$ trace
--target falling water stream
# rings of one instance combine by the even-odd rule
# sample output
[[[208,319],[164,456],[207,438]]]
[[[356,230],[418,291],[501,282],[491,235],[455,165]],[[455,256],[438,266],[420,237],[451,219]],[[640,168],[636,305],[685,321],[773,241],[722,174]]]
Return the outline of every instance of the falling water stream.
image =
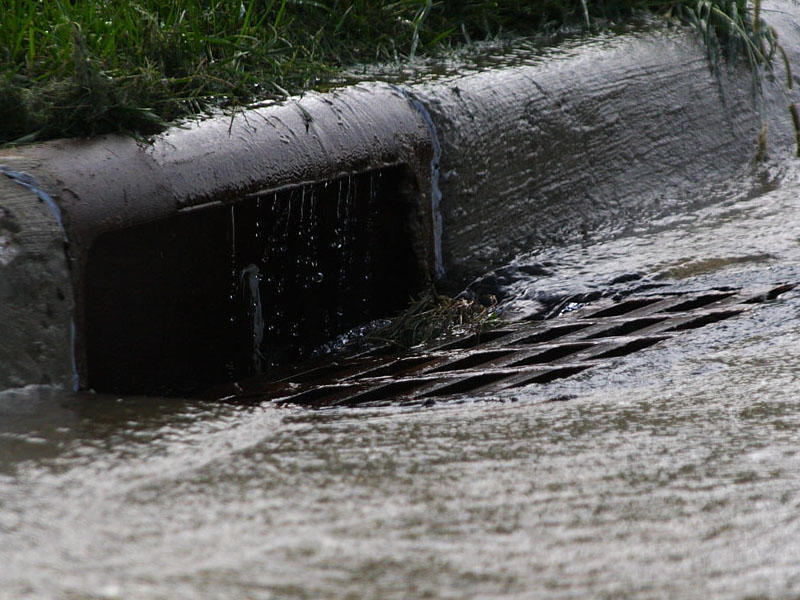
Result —
[[[229,205],[218,204],[104,235],[92,245],[87,266],[87,355],[89,388],[126,394],[191,395],[212,385],[252,375],[306,356],[349,329],[400,310],[422,284],[410,229],[414,206],[408,194],[400,192],[408,179],[403,166],[389,166],[373,171],[340,175],[329,180],[250,194]]]
[[[794,598],[800,596],[800,293],[796,289],[737,318],[689,332],[567,379],[499,395],[438,402],[432,407],[312,411],[261,404],[233,405],[206,401],[71,394],[55,389],[34,387],[0,393],[0,599],[217,598]],[[796,173],[758,193],[721,197],[694,211],[639,225],[622,235],[534,251],[507,268],[504,289],[521,311],[558,289],[576,292],[637,283],[698,289],[800,280],[800,177]],[[326,240],[295,237],[285,242],[314,244],[310,262],[299,265],[310,285],[323,287],[342,276],[338,265],[315,281],[316,259],[335,247],[347,253],[352,222],[345,217]],[[272,276],[251,257],[240,256],[235,275],[241,298],[254,307],[281,291],[279,282],[263,286]],[[249,356],[281,318],[267,315],[263,324],[248,324]],[[283,198],[261,197],[256,211],[267,216]],[[305,219],[294,213],[279,226],[289,232]],[[267,263],[276,249],[261,239],[258,253]],[[315,196],[306,192],[303,214],[315,214]],[[347,178],[325,191],[341,199]],[[335,214],[346,217],[350,204],[337,201]]]
[[[403,206],[387,206],[380,203],[385,172],[377,171],[358,176],[348,175],[330,181],[267,194],[239,205],[232,212],[231,220],[239,222],[239,237],[232,236],[231,256],[239,275],[231,279],[234,301],[231,307],[233,326],[244,326],[253,353],[237,369],[238,376],[252,374],[303,355],[350,327],[376,317],[375,310],[386,312],[397,308],[410,291],[402,289],[400,281],[413,267],[388,263],[381,252],[375,252],[374,248],[392,246],[390,240],[402,235]],[[389,168],[387,177],[392,185],[398,173]],[[394,292],[400,299],[388,300]]]

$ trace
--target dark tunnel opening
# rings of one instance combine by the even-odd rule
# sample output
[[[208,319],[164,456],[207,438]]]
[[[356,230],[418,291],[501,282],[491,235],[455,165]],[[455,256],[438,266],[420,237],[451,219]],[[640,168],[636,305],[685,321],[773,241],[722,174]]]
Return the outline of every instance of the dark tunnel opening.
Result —
[[[397,166],[254,195],[178,214],[173,217],[98,236],[91,248],[86,269],[86,343],[89,387],[101,392],[185,395],[210,385],[251,375],[306,356],[316,347],[352,327],[400,310],[425,282],[411,229],[420,192],[409,169]]]

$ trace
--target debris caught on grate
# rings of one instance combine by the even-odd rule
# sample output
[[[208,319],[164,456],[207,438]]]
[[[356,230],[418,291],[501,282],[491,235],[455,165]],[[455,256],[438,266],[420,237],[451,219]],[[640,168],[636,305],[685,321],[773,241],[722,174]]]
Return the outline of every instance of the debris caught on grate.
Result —
[[[223,399],[238,401],[265,401],[316,408],[324,407],[430,403],[434,399],[465,394],[477,395],[550,382],[572,376],[604,362],[649,348],[682,332],[719,322],[739,315],[794,288],[797,284],[783,285],[754,290],[721,289],[682,293],[664,293],[627,298],[619,302],[600,301],[548,320],[517,322],[443,343],[423,351],[397,356],[374,351],[352,356],[333,358],[326,364],[295,372],[278,380],[265,376],[234,384],[235,393],[224,395]]]

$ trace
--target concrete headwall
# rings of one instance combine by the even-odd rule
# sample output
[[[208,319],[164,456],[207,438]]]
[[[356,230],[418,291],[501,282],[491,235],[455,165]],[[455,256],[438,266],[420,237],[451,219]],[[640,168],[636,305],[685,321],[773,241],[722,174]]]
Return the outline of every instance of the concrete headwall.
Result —
[[[5,174],[0,194],[0,215],[11,215],[0,223],[0,231],[9,241],[0,258],[0,276],[5,294],[15,300],[2,306],[4,319],[0,322],[0,348],[10,356],[0,370],[0,388],[47,381],[66,383],[72,382],[72,357],[80,387],[89,386],[87,288],[104,284],[87,280],[88,259],[96,240],[146,224],[263,197],[287,188],[390,167],[402,167],[414,196],[414,208],[401,228],[410,236],[420,277],[432,278],[434,264],[430,198],[431,146],[428,126],[402,93],[385,84],[364,84],[325,94],[309,94],[286,103],[171,129],[148,144],[123,136],[105,136],[88,140],[63,140],[0,151],[0,168]],[[61,293],[69,298],[61,304],[72,307],[75,336],[71,342],[69,326],[60,313],[51,319],[42,299]],[[42,208],[35,193],[17,183],[23,178],[53,199],[60,212],[60,224]],[[13,250],[44,230],[53,239],[29,252]],[[15,361],[22,343],[26,339],[25,348],[42,348],[40,355]],[[200,238],[180,247],[185,251],[203,250],[208,240]],[[231,224],[222,217],[218,225],[224,239]],[[34,283],[21,284],[27,271],[36,272]],[[178,299],[171,312],[185,312],[185,301]],[[70,268],[72,292],[64,278],[66,264]],[[57,276],[39,270],[50,263]],[[135,265],[137,273],[146,274],[147,264]],[[39,316],[20,320],[27,310]],[[33,370],[29,363],[52,366]],[[129,252],[142,252],[144,241]],[[16,229],[8,229],[13,217]],[[168,235],[186,235],[178,230]]]

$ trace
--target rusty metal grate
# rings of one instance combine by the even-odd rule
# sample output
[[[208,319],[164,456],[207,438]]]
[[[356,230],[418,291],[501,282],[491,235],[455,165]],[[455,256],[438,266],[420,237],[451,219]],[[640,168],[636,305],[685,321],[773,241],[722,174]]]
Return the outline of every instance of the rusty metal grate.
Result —
[[[537,384],[544,384],[571,376],[609,360],[643,350],[686,331],[721,321],[741,314],[761,303],[794,288],[797,284],[785,284],[759,290],[724,289],[684,293],[666,293],[628,298],[620,302],[602,301],[545,321],[514,323],[438,345],[425,351],[398,356],[372,352],[344,358],[276,380],[255,379],[236,385],[237,392],[225,397],[239,401],[268,401],[316,408],[320,407],[428,403],[437,398],[466,394],[477,395]]]

